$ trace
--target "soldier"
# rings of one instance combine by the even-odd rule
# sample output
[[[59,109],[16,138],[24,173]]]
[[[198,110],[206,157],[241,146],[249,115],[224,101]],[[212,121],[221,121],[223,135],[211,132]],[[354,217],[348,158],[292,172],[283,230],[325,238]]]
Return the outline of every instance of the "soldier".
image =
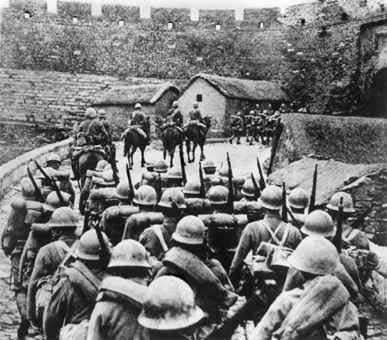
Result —
[[[261,205],[256,201],[260,193],[258,187],[258,192],[254,185],[251,178],[247,178],[244,182],[241,191],[242,198],[238,201],[234,202],[234,213],[246,214],[248,222],[252,222],[262,218],[262,210]]]
[[[106,160],[100,160],[97,164],[95,171],[91,170],[87,170],[87,177],[91,177],[91,182],[92,186],[96,188],[101,187],[110,187],[115,186],[114,181],[114,172],[110,163]]]
[[[302,227],[305,221],[305,209],[308,207],[309,203],[308,195],[307,195],[306,191],[300,188],[295,188],[297,189],[292,190],[288,198],[288,205],[291,212],[295,219],[295,220],[292,219],[291,223],[298,228]]]
[[[98,112],[99,116],[99,119],[105,129],[107,133],[107,144],[111,144],[112,142],[112,130],[110,125],[106,118],[106,112],[104,109],[100,109]]]
[[[141,311],[147,289],[147,285],[150,279],[150,273],[151,267],[146,250],[141,244],[133,240],[124,240],[117,244],[113,249],[111,258],[106,271],[106,275],[102,281],[96,303],[89,322],[87,340],[102,340],[109,339],[120,340],[137,339],[135,340],[147,339],[146,332],[138,323],[137,318]]]
[[[253,145],[253,139],[255,139],[255,112],[254,110],[250,110],[248,115],[244,117],[246,118],[246,120],[245,124],[246,132],[246,142],[250,143],[249,144],[249,145]]]
[[[161,224],[163,221],[163,217],[162,213],[154,212],[154,209],[157,203],[157,195],[155,189],[147,185],[143,185],[135,192],[135,196],[133,200],[134,205],[135,205],[139,208],[139,212],[132,215],[127,219],[122,239],[131,239],[138,240],[141,233],[147,228],[154,224]]]
[[[344,243],[345,248],[348,248],[352,246],[356,248],[361,249],[369,250],[369,241],[367,236],[365,233],[358,229],[353,228],[348,222],[348,218],[352,216],[355,212],[353,201],[351,195],[347,193],[343,192],[339,192],[334,194],[327,205],[327,210],[333,219],[334,223],[337,224],[337,219],[340,199],[343,198],[343,214],[344,219],[342,227],[343,229],[342,235],[342,239]]]
[[[45,293],[51,283],[49,279],[55,273],[59,266],[66,257],[77,238],[75,233],[78,226],[78,218],[70,207],[61,207],[54,211],[47,226],[51,233],[52,242],[40,248],[36,257],[28,288],[27,305],[28,317],[30,321],[41,328],[42,317],[44,312],[44,308],[48,301]]]
[[[86,111],[85,116],[86,120],[81,123],[78,130],[78,133],[84,135],[86,139],[88,145],[106,145],[109,139],[109,135],[104,126],[98,118],[95,109],[89,107]]]
[[[333,274],[339,262],[339,256],[334,246],[328,241],[321,237],[313,236],[303,240],[288,259],[290,266],[303,273],[304,279],[303,284],[289,291],[281,293],[271,306],[254,330],[251,339],[262,340],[267,340],[275,338],[282,339],[328,339],[326,338],[360,340],[358,313],[357,309],[350,301],[350,297],[347,291],[340,281]]]
[[[248,224],[243,231],[234,257],[231,264],[230,271],[230,276],[235,284],[239,282],[241,268],[244,260],[249,252],[252,251],[254,255],[259,248],[262,242],[267,242],[282,247],[286,247],[294,250],[300,242],[302,237],[298,229],[291,225],[283,222],[281,219],[280,211],[282,206],[282,193],[281,189],[272,185],[266,187],[263,191],[258,201],[263,209],[264,219],[254,222]]]
[[[19,279],[20,277],[19,272],[20,262],[23,250],[30,231],[31,225],[36,222],[46,222],[52,211],[47,211],[47,207],[42,203],[36,200],[36,194],[34,186],[28,178],[21,179],[21,197],[14,199],[11,203],[11,210],[6,227],[1,236],[2,248],[6,256],[10,257],[11,264],[10,283],[11,290],[14,292],[17,306],[21,319],[18,330],[18,338],[23,339],[28,332],[29,324],[27,320],[26,299],[27,289]]]
[[[173,167],[168,170],[164,178],[163,185],[164,188],[170,188],[177,187],[181,189],[182,189],[183,185],[183,177],[181,169],[176,167]]]
[[[197,325],[205,316],[202,310],[196,305],[194,293],[188,284],[179,278],[171,276],[166,276],[155,279],[150,285],[144,299],[143,305],[143,309],[138,319],[139,324],[149,331],[149,340],[191,340],[196,339]]]
[[[202,129],[206,130],[207,128],[205,124],[204,125],[203,120],[201,112],[199,108],[199,104],[198,103],[194,103],[193,105],[193,109],[188,113],[189,118],[189,122],[183,127],[186,127],[192,124],[197,125]]]
[[[216,164],[211,160],[206,160],[202,165],[203,170],[204,174],[203,179],[205,188],[205,192],[207,192],[210,188],[212,185],[212,180],[216,173],[216,168],[217,170]]]
[[[168,169],[168,166],[165,160],[159,160],[154,163],[154,172],[156,172],[158,174],[167,173]]]
[[[202,330],[205,333],[212,330],[222,319],[225,311],[236,301],[237,297],[233,292],[233,288],[224,269],[218,260],[206,258],[208,253],[205,243],[205,233],[206,229],[202,221],[198,218],[194,216],[186,216],[179,221],[175,231],[172,236],[172,246],[165,255],[163,259],[163,265],[157,274],[157,277],[168,275],[172,275],[181,278],[189,284],[195,293],[197,303],[208,316],[207,320],[203,323]]]
[[[120,182],[116,188],[116,192],[115,197],[119,200],[119,204],[109,207],[103,212],[100,223],[101,229],[105,232],[113,246],[117,244],[122,240],[122,236],[124,231],[126,220],[132,215],[139,212],[139,208],[134,206],[130,204],[129,200],[130,192],[129,186],[127,182]]]
[[[237,137],[237,144],[240,144],[240,137],[242,136],[244,129],[244,124],[242,112],[239,111],[234,115],[231,116],[231,128],[232,134],[229,140],[229,143],[232,144],[234,137]]]
[[[148,252],[155,258],[160,260],[163,254],[169,249],[172,235],[176,228],[177,223],[181,217],[184,209],[186,208],[184,196],[180,189],[176,188],[167,188],[164,192],[158,205],[160,211],[164,217],[162,224],[154,224],[143,231],[139,238],[140,243],[144,245]]]
[[[43,325],[44,334],[47,340],[58,340],[61,332],[61,339],[70,339],[69,335],[77,330],[81,334],[81,329],[88,326],[83,321],[88,321],[94,308],[95,303],[107,260],[102,258],[102,246],[98,238],[96,230],[92,229],[83,234],[79,241],[79,245],[75,252],[75,261],[63,269],[53,288],[51,297],[47,305]],[[101,234],[104,243],[104,247],[108,247],[108,240],[105,234]],[[72,337],[73,340],[80,337]]]
[[[150,126],[149,126],[147,118],[144,111],[142,110],[142,106],[140,103],[136,103],[134,107],[135,110],[133,111],[130,119],[129,120],[128,125],[133,127],[137,127],[137,131],[146,138],[149,143],[150,137]]]
[[[178,107],[178,102],[176,101],[174,101],[172,105],[172,107],[166,119],[167,121],[172,122],[182,131],[181,128],[183,125],[183,116],[181,112]]]
[[[188,215],[194,215],[210,213],[212,211],[211,206],[208,200],[202,197],[201,187],[201,183],[196,181],[188,181],[184,187],[183,192],[185,200],[187,207],[185,213]]]

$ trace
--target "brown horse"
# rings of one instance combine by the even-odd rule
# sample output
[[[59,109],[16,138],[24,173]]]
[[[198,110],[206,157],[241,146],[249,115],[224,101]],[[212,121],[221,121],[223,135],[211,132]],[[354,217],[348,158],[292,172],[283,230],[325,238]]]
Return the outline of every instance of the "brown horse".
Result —
[[[180,129],[175,125],[169,125],[163,128],[160,127],[160,137],[162,141],[163,147],[163,157],[165,161],[168,152],[170,159],[170,167],[173,167],[173,162],[174,158],[175,150],[178,145],[182,145],[184,138],[184,134],[182,130]]]
[[[201,151],[200,161],[205,159],[204,150],[204,145],[206,140],[206,136],[209,129],[211,125],[211,117],[205,116],[202,120],[205,126],[205,127],[195,124],[188,124],[184,129],[184,133],[186,141],[186,147],[188,162],[191,163],[195,161],[195,156],[196,148],[199,144]],[[193,143],[192,150],[192,159],[191,156],[191,142]]]
[[[86,178],[86,174],[87,170],[95,170],[98,162],[103,159],[105,159],[104,153],[93,150],[89,150],[91,151],[86,151],[81,154],[78,159],[78,167],[80,179],[80,183],[81,189],[83,188]]]
[[[149,142],[147,137],[139,132],[135,129],[130,129],[124,133],[121,139],[124,139],[124,151],[123,156],[128,158],[129,167],[132,168],[133,166],[133,156],[138,147],[141,152],[141,167],[145,167],[145,156],[144,158],[145,149]]]

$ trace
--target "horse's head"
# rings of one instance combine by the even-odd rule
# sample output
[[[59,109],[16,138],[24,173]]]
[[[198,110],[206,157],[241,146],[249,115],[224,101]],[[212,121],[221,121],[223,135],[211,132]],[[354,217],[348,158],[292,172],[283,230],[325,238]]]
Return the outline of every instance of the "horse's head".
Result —
[[[211,117],[209,116],[204,116],[203,118],[203,122],[206,126],[208,131],[209,127],[210,129],[211,123]]]

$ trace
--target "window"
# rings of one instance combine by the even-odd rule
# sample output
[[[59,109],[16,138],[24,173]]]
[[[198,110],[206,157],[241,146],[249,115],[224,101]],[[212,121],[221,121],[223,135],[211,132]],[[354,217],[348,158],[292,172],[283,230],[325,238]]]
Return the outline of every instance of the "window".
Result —
[[[26,19],[30,19],[31,17],[31,12],[30,12],[26,10],[24,13],[24,18]]]
[[[196,97],[196,101],[198,102],[202,102],[203,101],[203,97],[202,94],[197,94]]]
[[[261,29],[264,29],[265,27],[265,26],[264,22],[260,22],[258,26],[260,30]]]

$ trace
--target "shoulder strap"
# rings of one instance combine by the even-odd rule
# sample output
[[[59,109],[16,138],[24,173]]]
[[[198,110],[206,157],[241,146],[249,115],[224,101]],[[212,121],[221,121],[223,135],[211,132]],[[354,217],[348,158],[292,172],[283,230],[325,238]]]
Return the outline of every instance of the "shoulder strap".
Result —
[[[162,232],[161,227],[160,225],[154,225],[151,227],[158,239],[164,252],[165,252],[169,249],[167,245]]]
[[[281,238],[280,246],[284,246],[284,245],[286,242],[290,231],[290,227],[287,223],[282,223],[281,221],[280,227],[282,224],[286,225],[284,227],[285,229],[283,233],[282,240]]]
[[[277,237],[276,235],[282,224],[281,222],[280,224],[274,232],[271,229],[262,219],[261,221],[261,223],[265,228],[268,232],[270,236],[270,238],[269,243],[273,243],[270,241],[272,241],[278,245],[282,244],[281,243],[281,242]]]

